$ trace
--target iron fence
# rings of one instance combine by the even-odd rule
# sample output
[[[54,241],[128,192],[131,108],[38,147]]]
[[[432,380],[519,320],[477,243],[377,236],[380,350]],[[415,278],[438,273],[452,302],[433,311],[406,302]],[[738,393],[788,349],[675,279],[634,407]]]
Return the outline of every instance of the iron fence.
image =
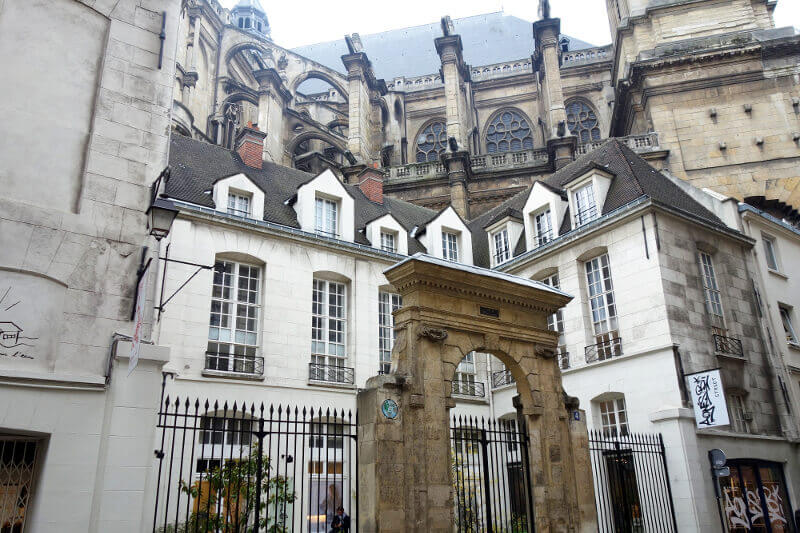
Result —
[[[319,381],[332,383],[347,384],[351,385],[354,384],[354,369],[350,367],[309,363],[309,379],[313,381]]]
[[[512,419],[487,420],[475,417],[453,417],[451,427],[451,463],[454,492],[454,505],[455,529],[458,533],[503,532],[523,533],[534,530],[533,509],[533,496],[530,481],[527,432]]]
[[[26,437],[7,435],[0,435],[0,532],[5,533],[17,533],[25,530],[27,512],[30,504],[35,482],[36,467],[39,441]]]
[[[589,444],[594,481],[596,507],[598,518],[598,531],[603,532],[678,532],[667,466],[665,450],[661,434],[631,434],[623,436],[609,436],[593,429],[589,434]]]
[[[300,407],[210,403],[197,400],[167,398],[160,409],[158,423],[160,446],[155,452],[158,462],[158,480],[152,526],[153,533],[203,532],[214,531],[251,533],[281,531],[325,533],[330,529],[337,508],[341,506],[351,518],[351,531],[358,531],[357,436],[357,420],[351,411]]]
[[[478,397],[483,398],[485,395],[485,385],[481,382],[469,382],[456,380],[452,382],[452,394],[463,396]]]
[[[713,334],[714,343],[716,352],[740,357],[744,357],[742,344],[741,340],[716,334]]]

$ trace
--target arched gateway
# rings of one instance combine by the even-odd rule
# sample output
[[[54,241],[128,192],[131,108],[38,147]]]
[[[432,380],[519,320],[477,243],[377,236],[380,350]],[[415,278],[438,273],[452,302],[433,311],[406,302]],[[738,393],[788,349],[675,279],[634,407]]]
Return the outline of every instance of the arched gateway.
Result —
[[[547,329],[546,319],[572,298],[543,284],[500,273],[451,263],[418,254],[395,265],[384,274],[403,297],[403,307],[395,313],[397,339],[392,355],[392,374],[372,377],[358,396],[359,428],[360,523],[364,531],[393,532],[453,532],[454,517],[448,412],[456,403],[451,397],[452,382],[458,363],[471,351],[491,353],[505,363],[517,383],[519,415],[530,436],[529,459],[533,490],[533,510],[536,532],[588,532],[597,530],[587,431],[583,416],[575,416],[563,391],[555,353],[557,334]]]

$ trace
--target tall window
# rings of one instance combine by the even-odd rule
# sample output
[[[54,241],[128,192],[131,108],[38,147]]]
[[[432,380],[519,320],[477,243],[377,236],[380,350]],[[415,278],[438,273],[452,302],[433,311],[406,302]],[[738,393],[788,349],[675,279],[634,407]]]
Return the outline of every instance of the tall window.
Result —
[[[386,292],[379,292],[379,357],[380,373],[389,373],[391,366],[391,354],[395,338],[394,331],[394,318],[392,313],[402,306],[402,299],[400,295]]]
[[[787,342],[794,344],[798,344],[798,339],[791,319],[790,310],[780,305],[779,309],[786,338]]]
[[[750,424],[750,415],[746,409],[746,403],[744,397],[738,394],[729,394],[727,398],[731,427],[734,431],[744,433],[749,433],[751,429]]]
[[[621,353],[621,348],[619,340],[617,316],[608,256],[606,253],[585,263],[590,306],[597,351],[597,359],[604,360]]]
[[[724,315],[721,300],[721,294],[717,282],[715,272],[711,255],[705,252],[699,252],[699,258],[701,270],[704,291],[706,307],[712,322],[712,327],[724,329]]]
[[[416,146],[416,162],[427,162],[436,161],[445,154],[447,146],[447,139],[446,126],[444,122],[434,122],[425,127],[423,131],[418,135]]]
[[[381,231],[381,250],[389,252],[396,253],[397,249],[396,242],[396,234],[392,232]]]
[[[768,268],[771,270],[778,271],[779,269],[774,239],[766,236],[762,236],[762,240],[765,252],[765,256]]]
[[[443,259],[456,262],[458,261],[458,234],[442,231],[442,247]]]
[[[334,200],[317,197],[315,205],[315,230],[317,234],[332,237],[338,237],[338,203]]]
[[[346,320],[345,301],[345,285],[341,283],[315,279],[313,283],[312,308],[312,359],[311,378],[326,381],[343,381],[335,371],[336,368],[343,368],[345,364],[345,324]],[[328,367],[334,367],[333,375]]]
[[[476,370],[475,361],[475,352],[469,352],[461,361],[457,367],[453,387],[453,392],[457,394],[474,395]]]
[[[504,152],[533,149],[533,139],[529,123],[521,114],[515,111],[504,111],[495,117],[488,126],[486,140],[486,148],[488,153]]]
[[[552,331],[557,331],[559,334],[559,348],[562,348],[564,337],[563,310],[559,309],[556,313],[548,316],[547,320],[548,328]],[[560,289],[560,281],[557,273],[540,280],[545,284],[557,289]]]
[[[600,133],[599,124],[595,112],[589,105],[582,101],[578,100],[568,103],[566,107],[567,123],[570,133],[578,137],[579,143],[583,144],[592,141],[600,140]]]
[[[608,437],[628,436],[629,432],[624,396],[616,399],[600,402],[599,403],[601,418],[601,425],[603,434]]]
[[[598,212],[592,183],[591,182],[575,191],[575,204],[576,210],[575,217],[576,227],[585,224],[595,219],[599,216]]]
[[[509,260],[511,256],[508,232],[507,228],[501,229],[503,230],[498,231],[493,234],[494,253],[494,263],[497,265]]]
[[[243,217],[248,217],[250,213],[250,197],[245,195],[233,193],[229,193],[228,198],[228,206],[227,213],[230,214]]]
[[[236,445],[249,446],[251,437],[251,420],[238,418],[225,418],[222,416],[211,416],[207,415],[201,417],[200,422],[201,437],[200,441],[202,444],[219,445]]]
[[[257,331],[260,303],[260,269],[254,266],[226,261],[217,261],[214,265],[208,346],[205,369],[249,373],[261,373],[264,367],[256,362],[257,343]]]
[[[541,246],[549,242],[553,239],[553,235],[550,210],[548,209],[534,216],[534,222],[536,234],[536,238],[537,246]]]

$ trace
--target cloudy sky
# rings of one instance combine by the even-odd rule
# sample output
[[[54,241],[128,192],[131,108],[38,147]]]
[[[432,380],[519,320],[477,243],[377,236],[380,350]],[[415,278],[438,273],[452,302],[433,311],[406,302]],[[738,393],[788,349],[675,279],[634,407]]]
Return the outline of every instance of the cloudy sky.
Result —
[[[302,2],[288,1],[260,0],[267,13],[272,31],[273,40],[279,45],[290,48],[302,45],[339,39],[346,33],[370,34],[388,30],[436,22],[445,14],[455,18],[498,11],[532,21],[537,19],[538,2],[534,0],[404,0],[398,3],[385,0],[348,0],[341,2],[306,0]],[[600,45],[611,43],[604,0],[551,0],[552,16],[562,18],[562,32],[593,44]],[[791,26],[800,27],[800,0],[779,0],[775,13],[776,26]],[[227,7],[232,7],[239,0],[219,0]]]

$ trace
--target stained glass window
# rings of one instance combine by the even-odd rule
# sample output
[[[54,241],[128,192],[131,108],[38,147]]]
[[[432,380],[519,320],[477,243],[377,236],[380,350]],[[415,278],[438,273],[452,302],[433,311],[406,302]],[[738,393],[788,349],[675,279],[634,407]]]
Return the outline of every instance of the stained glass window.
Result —
[[[508,110],[501,113],[492,120],[487,130],[486,141],[486,148],[488,153],[493,153],[533,149],[533,138],[529,122],[520,114],[514,111]]]
[[[571,134],[578,136],[578,142],[583,144],[592,141],[600,140],[601,137],[598,119],[593,109],[583,101],[574,101],[566,105],[567,124]]]
[[[438,160],[446,152],[447,142],[446,126],[444,122],[433,122],[423,129],[419,135],[417,140],[416,157],[416,162],[429,162]]]

